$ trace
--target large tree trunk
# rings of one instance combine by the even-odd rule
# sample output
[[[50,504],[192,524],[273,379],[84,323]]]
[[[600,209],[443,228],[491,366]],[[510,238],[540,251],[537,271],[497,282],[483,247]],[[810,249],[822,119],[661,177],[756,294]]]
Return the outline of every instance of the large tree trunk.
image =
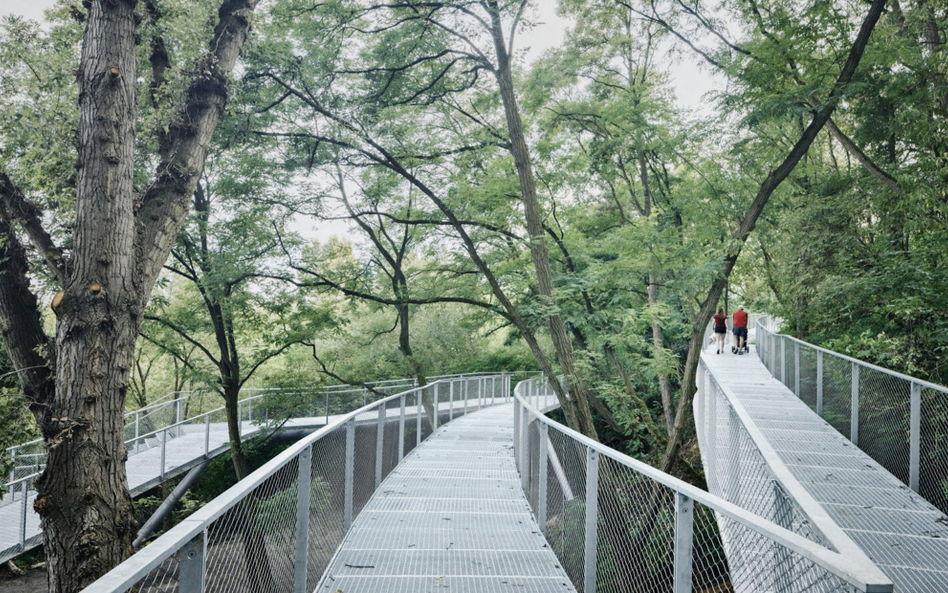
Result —
[[[125,464],[124,410],[135,343],[141,321],[140,290],[132,281],[135,233],[132,196],[133,156],[138,106],[134,2],[93,2],[90,8],[79,67],[79,161],[73,265],[56,308],[57,323],[56,391],[49,420],[43,428],[48,457],[47,466],[37,484],[38,496],[34,506],[42,519],[51,591],[74,591],[85,586],[131,554],[136,528],[133,503],[128,489]]]
[[[493,37],[497,62],[495,73],[499,86],[505,114],[512,153],[518,175],[531,253],[536,273],[539,298],[558,359],[565,376],[568,392],[574,401],[579,430],[588,436],[597,438],[590,409],[588,388],[577,370],[573,345],[558,307],[554,291],[553,278],[547,249],[530,154],[526,143],[521,119],[514,91],[509,57],[503,35],[499,10],[496,1],[489,2]]]
[[[664,344],[662,327],[657,313],[653,309],[658,303],[658,289],[656,275],[650,272],[647,292],[649,306],[653,308],[651,316],[651,321],[653,336],[653,347],[656,363],[661,366],[664,355]],[[660,370],[658,374],[662,402],[666,425],[669,435],[672,431],[674,411],[669,378],[666,373]]]
[[[136,529],[125,470],[124,411],[137,336],[145,305],[183,221],[226,98],[226,80],[249,29],[249,15],[255,0],[225,0],[219,12],[220,19],[204,63],[198,66],[172,130],[172,143],[140,203],[135,198],[132,185],[136,125],[138,115],[135,31],[138,18],[135,0],[96,1],[90,3],[78,72],[79,92],[78,168],[73,249],[66,263],[41,227],[40,218],[28,207],[9,212],[10,198],[23,206],[22,196],[0,180],[0,193],[5,206],[0,234],[11,236],[10,219],[20,219],[31,240],[64,288],[53,301],[57,322],[55,348],[43,336],[35,301],[23,298],[29,281],[14,259],[0,258],[4,278],[0,292],[0,316],[6,341],[44,438],[48,454],[47,468],[37,482],[36,511],[41,515],[50,589],[54,593],[78,592],[129,555]],[[55,384],[46,360],[55,356]],[[20,244],[5,242],[15,250]]]

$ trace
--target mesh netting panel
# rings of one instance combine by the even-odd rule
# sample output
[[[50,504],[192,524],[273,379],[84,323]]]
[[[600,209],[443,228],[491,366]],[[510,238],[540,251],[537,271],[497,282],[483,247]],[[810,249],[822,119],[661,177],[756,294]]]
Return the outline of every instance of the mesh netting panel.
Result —
[[[817,380],[817,352],[810,348],[800,347],[800,384],[799,397],[811,410],[816,411],[817,407],[817,395],[818,391]]]
[[[549,472],[553,479],[549,480],[547,518],[547,540],[576,589],[582,592],[585,539],[585,506],[586,448],[551,427],[548,436],[550,446],[548,450]]]
[[[852,371],[850,362],[824,353],[824,379],[823,383],[824,403],[824,417],[827,422],[847,438],[851,437],[850,427],[852,391]]]
[[[692,582],[694,591],[712,591],[716,593],[730,593],[734,591],[730,578],[730,570],[714,511],[699,503],[694,503],[694,514],[692,552]]]
[[[178,555],[176,554],[170,557],[153,569],[143,578],[127,590],[136,593],[176,593],[179,589],[179,568]]]
[[[873,369],[862,367],[859,376],[859,447],[904,483],[909,483],[910,450],[909,445],[910,400],[911,383]]]
[[[353,516],[354,520],[371,497],[374,491],[375,478],[377,432],[378,410],[371,409],[356,416],[354,451],[353,492]]]
[[[400,409],[400,402],[398,398],[386,403],[386,420],[384,428],[382,479],[384,480],[398,464],[399,413]]]
[[[948,394],[929,388],[921,388],[920,424],[919,493],[943,512],[948,513],[948,436]]]
[[[636,583],[636,590],[649,591],[670,591],[673,583],[674,535],[674,492],[608,457],[599,456],[598,518],[596,592],[617,593],[628,591],[628,583]]]
[[[529,462],[527,465],[528,477],[528,485],[526,493],[528,502],[535,516],[537,515],[539,502],[539,463],[540,423],[533,414],[528,414],[527,433],[528,458]]]
[[[295,530],[298,488],[298,460],[293,459],[254,489],[252,493],[219,518],[208,528],[206,593],[268,593],[293,589],[293,561],[295,545]]]
[[[313,444],[312,449],[312,479],[309,523],[307,577],[308,590],[313,591],[344,536],[345,450],[345,428],[344,425]]]

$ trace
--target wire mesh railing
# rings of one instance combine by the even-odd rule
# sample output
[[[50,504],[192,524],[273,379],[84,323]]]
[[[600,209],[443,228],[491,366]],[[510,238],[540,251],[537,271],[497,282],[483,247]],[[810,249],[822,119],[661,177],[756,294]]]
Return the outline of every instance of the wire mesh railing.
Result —
[[[443,379],[372,402],[340,417],[295,444],[91,585],[83,593],[120,593],[131,590],[158,593],[224,592],[228,593],[313,592],[338,545],[365,504],[396,465],[442,424],[481,408],[510,401],[510,374],[478,375]]]
[[[892,591],[892,583],[863,553],[842,552],[807,537],[820,534],[792,512],[793,502],[785,499],[775,502],[769,491],[776,483],[759,469],[756,476],[738,474],[741,481],[760,480],[756,495],[765,500],[758,503],[747,486],[739,502],[750,503],[751,510],[677,479],[588,438],[548,418],[539,405],[556,406],[547,382],[535,379],[517,384],[514,397],[515,455],[525,493],[541,529],[577,590],[583,593],[639,591],[686,593],[694,591],[873,592]],[[736,463],[733,455],[727,462]]]
[[[764,318],[757,328],[757,348],[759,357],[771,373],[828,423],[910,488],[943,512],[948,513],[948,412],[948,388],[861,361],[776,332],[774,327],[768,327]]]

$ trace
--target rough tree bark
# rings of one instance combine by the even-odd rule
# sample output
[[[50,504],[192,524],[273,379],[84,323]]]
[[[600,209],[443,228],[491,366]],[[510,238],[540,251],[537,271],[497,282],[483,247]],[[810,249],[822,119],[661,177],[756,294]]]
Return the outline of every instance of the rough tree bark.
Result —
[[[684,431],[690,417],[693,398],[696,391],[696,374],[705,328],[713,315],[725,286],[744,245],[772,194],[790,174],[800,160],[804,157],[813,141],[829,119],[857,68],[872,32],[888,0],[874,0],[851,47],[848,57],[826,101],[815,113],[811,122],[781,164],[770,172],[760,186],[739,227],[728,246],[720,272],[711,285],[695,320],[684,368],[681,389],[673,428],[661,466],[662,471],[669,472],[677,457],[678,451],[683,441]]]
[[[0,262],[5,287],[0,293],[0,316],[7,345],[15,360],[47,447],[48,465],[36,485],[38,494],[34,507],[41,516],[51,593],[77,592],[130,555],[136,529],[125,470],[124,407],[142,313],[183,221],[226,97],[226,80],[249,30],[249,17],[257,0],[225,0],[209,51],[202,59],[185,94],[184,105],[171,130],[173,138],[146,193],[137,200],[132,187],[138,92],[135,34],[138,19],[135,0],[90,1],[78,72],[79,93],[78,168],[73,249],[68,262],[51,261],[48,250],[39,250],[64,288],[53,301],[57,322],[55,348],[36,328],[37,304],[18,300],[28,288],[27,277],[16,269],[15,258]],[[28,359],[16,353],[46,352],[55,357],[55,389],[49,387],[51,372],[28,376]],[[26,208],[4,213],[28,226],[32,217]],[[34,244],[46,234],[26,229]],[[5,205],[17,197],[4,190]],[[1,231],[11,236],[8,223]]]

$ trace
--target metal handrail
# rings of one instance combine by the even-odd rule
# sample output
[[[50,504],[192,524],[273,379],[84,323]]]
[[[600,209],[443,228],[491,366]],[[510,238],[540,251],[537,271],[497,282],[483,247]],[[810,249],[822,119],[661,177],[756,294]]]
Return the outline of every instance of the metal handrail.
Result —
[[[838,408],[847,408],[849,435],[845,431],[845,415],[841,423],[838,416],[834,427],[891,473],[906,483],[910,488],[944,512],[948,512],[948,497],[944,492],[942,484],[948,468],[948,453],[932,450],[922,453],[922,442],[930,443],[929,431],[933,430],[927,423],[923,423],[923,401],[929,414],[934,405],[943,410],[947,387],[854,358],[766,328],[761,324],[758,328],[758,355],[771,374],[795,393],[798,397],[812,399],[807,403],[820,417],[824,417],[825,394],[828,376],[824,369],[827,357],[845,362],[848,368],[846,372],[849,387],[844,389],[848,402],[836,402]],[[897,421],[873,425],[861,423],[860,402],[870,396],[884,398],[889,394],[880,387],[878,391],[864,391],[860,376],[866,370],[896,380],[895,397],[883,402],[893,409],[892,414],[897,414]],[[865,449],[868,436],[884,438],[889,442],[902,442],[908,445],[908,459],[888,448],[884,450]],[[815,376],[801,376],[801,357],[807,350],[815,354]],[[802,386],[804,378],[815,393],[804,393]]]
[[[863,554],[843,553],[831,550],[725,500],[599,443],[549,418],[530,402],[540,392],[553,393],[544,382],[524,381],[517,385],[514,396],[515,454],[521,474],[523,488],[529,499],[537,491],[535,511],[541,529],[546,536],[547,510],[547,460],[555,473],[559,461],[554,462],[548,455],[550,448],[549,431],[556,431],[587,451],[585,487],[598,488],[600,457],[605,457],[675,493],[674,591],[678,593],[692,591],[693,504],[697,502],[714,511],[719,521],[723,517],[731,520],[789,551],[816,564],[858,590],[866,592],[892,592],[892,582]],[[598,508],[598,490],[597,496],[586,498],[583,580],[585,593],[594,593],[596,585],[598,528],[600,524],[611,520],[605,515],[610,510]],[[534,423],[538,423],[539,444],[536,448],[538,460],[533,459],[530,435]],[[530,481],[537,475],[535,489]]]
[[[384,477],[383,459],[385,423],[398,421],[397,459],[400,463],[406,452],[406,420],[409,414],[414,414],[416,446],[422,442],[422,394],[428,392],[438,413],[432,421],[435,430],[439,422],[437,417],[447,411],[449,421],[461,413],[462,395],[464,408],[509,402],[510,378],[506,373],[441,380],[389,396],[342,415],[310,435],[300,440],[85,589],[84,593],[122,593],[148,577],[153,571],[167,579],[166,571],[160,570],[165,562],[175,561],[178,565],[177,582],[179,592],[203,591],[207,579],[205,557],[209,552],[209,531],[216,521],[245,501],[254,501],[266,496],[295,490],[296,503],[292,509],[293,517],[285,517],[280,524],[291,524],[295,517],[294,553],[292,559],[292,575],[282,575],[293,582],[293,591],[312,591],[314,586],[307,586],[310,490],[299,485],[314,484],[317,464],[333,463],[331,459],[313,459],[314,446],[330,435],[345,433],[344,501],[342,523],[346,532],[358,513],[353,504],[353,487],[365,485],[354,483],[356,425],[374,422],[378,427],[375,433],[375,491]],[[267,490],[276,478],[285,478],[287,467],[296,472],[294,483],[276,493]],[[230,522],[216,528],[242,533],[248,526],[236,527]],[[476,390],[468,390],[471,382],[476,382]],[[485,393],[490,378],[490,394]],[[475,398],[470,397],[470,391],[476,391]],[[415,410],[407,409],[410,402]],[[448,400],[438,400],[446,395]]]

